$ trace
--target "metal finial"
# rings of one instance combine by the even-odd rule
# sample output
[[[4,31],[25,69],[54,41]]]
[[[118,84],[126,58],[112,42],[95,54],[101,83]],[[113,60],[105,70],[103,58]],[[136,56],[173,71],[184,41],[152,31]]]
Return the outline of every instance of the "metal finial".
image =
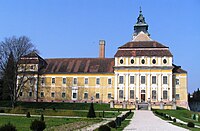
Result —
[[[142,9],[140,5],[140,13],[142,13]]]

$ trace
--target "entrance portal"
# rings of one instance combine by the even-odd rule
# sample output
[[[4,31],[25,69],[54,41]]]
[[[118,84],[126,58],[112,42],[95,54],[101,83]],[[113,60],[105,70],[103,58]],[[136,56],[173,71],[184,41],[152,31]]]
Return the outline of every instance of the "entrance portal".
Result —
[[[145,102],[145,94],[141,94],[141,102]]]

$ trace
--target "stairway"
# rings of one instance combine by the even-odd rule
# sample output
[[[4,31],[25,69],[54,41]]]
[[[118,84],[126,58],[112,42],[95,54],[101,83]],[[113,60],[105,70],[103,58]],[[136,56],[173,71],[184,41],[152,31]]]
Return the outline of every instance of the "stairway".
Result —
[[[138,110],[148,110],[148,103],[147,103],[141,102],[143,103],[138,103]]]

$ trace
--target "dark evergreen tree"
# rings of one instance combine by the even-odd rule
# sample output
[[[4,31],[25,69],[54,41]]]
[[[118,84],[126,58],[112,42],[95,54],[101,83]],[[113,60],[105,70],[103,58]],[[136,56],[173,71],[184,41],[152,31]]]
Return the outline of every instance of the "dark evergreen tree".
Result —
[[[9,55],[8,61],[5,69],[3,80],[4,81],[3,84],[2,96],[3,100],[9,100],[11,99],[10,95],[14,94],[13,93],[11,89],[13,89],[15,84],[15,78],[14,71],[15,73],[15,68],[14,64],[15,65],[13,53],[11,52]]]
[[[93,101],[90,105],[89,111],[87,117],[90,118],[95,118],[96,117],[94,108]]]
[[[2,100],[3,88],[3,81],[1,77],[0,79],[0,100]]]

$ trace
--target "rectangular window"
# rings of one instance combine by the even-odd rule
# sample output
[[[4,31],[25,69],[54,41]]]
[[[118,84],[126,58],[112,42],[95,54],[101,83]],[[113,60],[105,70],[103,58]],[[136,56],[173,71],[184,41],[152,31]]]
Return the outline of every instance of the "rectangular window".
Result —
[[[35,79],[34,78],[30,78],[30,85],[34,85],[35,81]]]
[[[152,99],[155,100],[156,100],[156,90],[152,90]]]
[[[130,99],[134,99],[134,90],[130,90]]]
[[[51,94],[52,99],[53,98],[55,97],[55,93],[53,91]]]
[[[19,94],[19,96],[22,96],[23,95],[21,91]]]
[[[111,78],[108,78],[108,84],[111,85],[112,83]]]
[[[99,85],[100,83],[100,78],[96,78],[96,84]]]
[[[63,84],[66,84],[66,78],[63,78]]]
[[[99,93],[96,93],[96,99],[99,99],[100,97]]]
[[[130,76],[130,84],[134,84],[134,76]]]
[[[163,99],[167,99],[167,91],[163,91]]]
[[[123,84],[124,82],[124,77],[123,76],[119,76],[119,84]]]
[[[177,86],[178,84],[179,86],[179,79],[176,79],[175,81]]]
[[[32,97],[32,92],[29,92],[29,97]]]
[[[76,85],[77,83],[77,78],[73,78],[73,84]]]
[[[167,80],[167,76],[163,76],[163,84],[168,84]]]
[[[146,82],[145,77],[145,76],[141,76],[141,84],[145,84],[145,80]]]
[[[180,94],[176,94],[176,100],[180,100]]]
[[[44,85],[45,83],[45,78],[41,78],[41,84]]]
[[[73,93],[73,99],[76,99],[77,97],[77,93]]]
[[[111,93],[108,93],[108,99],[111,99]]]
[[[119,98],[123,99],[123,90],[119,90]]]
[[[152,76],[152,84],[156,84],[156,76]]]
[[[41,92],[40,95],[42,97],[44,97],[44,92]]]
[[[64,91],[62,94],[62,98],[65,98],[66,94]]]
[[[84,94],[84,99],[88,99],[88,93],[86,91]]]
[[[52,78],[52,84],[55,84],[55,78]]]
[[[89,84],[88,83],[88,78],[85,78],[85,85]]]

